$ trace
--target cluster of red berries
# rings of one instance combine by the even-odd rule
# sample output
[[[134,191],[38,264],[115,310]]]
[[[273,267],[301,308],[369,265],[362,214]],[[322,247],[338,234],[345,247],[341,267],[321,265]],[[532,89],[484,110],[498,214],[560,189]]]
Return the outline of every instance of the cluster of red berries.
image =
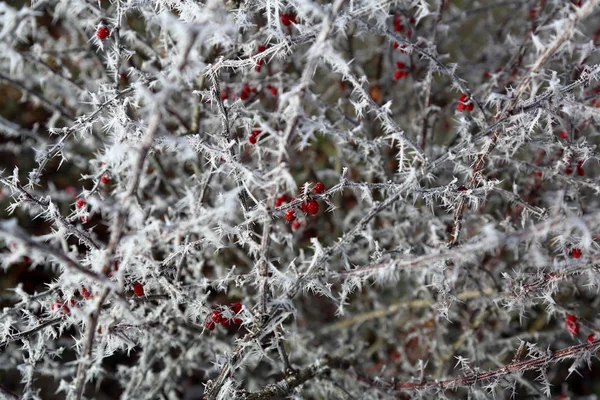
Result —
[[[70,313],[70,307],[76,306],[76,301],[73,297],[71,300],[67,301],[61,301],[60,299],[56,299],[52,304],[51,302],[51,310],[54,311],[59,311],[64,314],[66,314]]]
[[[267,84],[266,87],[266,89],[270,91],[270,92],[273,96],[277,96],[278,93],[277,88],[270,84]]]
[[[579,327],[577,321],[577,317],[574,315],[570,314],[566,316],[565,321],[567,331],[573,335],[577,335],[579,331]]]
[[[394,16],[394,31],[400,33],[405,36],[410,37],[412,34],[412,29],[408,26],[404,26],[402,23],[402,15],[398,14]],[[414,17],[410,17],[409,22],[410,24],[414,24],[415,20]]]
[[[244,84],[241,92],[239,96],[239,97],[241,100],[245,100],[249,98],[251,94],[252,93],[256,93],[256,88],[251,88],[248,84]]]
[[[405,49],[407,48],[407,45],[403,44],[401,47],[398,42],[394,42],[392,45],[393,49],[397,49],[400,48],[400,52],[403,53],[405,53]]]
[[[280,13],[280,17],[281,23],[285,26],[291,26],[292,22],[293,24],[297,24],[296,18],[295,14],[290,12],[291,13]]]
[[[235,326],[239,326],[242,324],[242,320],[238,317],[236,317],[242,310],[242,306],[240,302],[235,302],[229,306],[229,308],[234,317],[230,318],[224,317],[220,310],[215,310],[206,318],[205,323],[206,330],[213,331],[217,324],[221,324],[225,328],[227,328],[233,324]]]
[[[600,94],[600,86],[596,86],[590,93],[590,91],[586,91],[586,96],[588,96],[592,94],[592,93],[596,95]],[[600,99],[596,98],[591,99],[591,103],[594,107],[599,108],[600,108]],[[600,29],[599,29],[597,34],[600,34]],[[597,37],[595,41],[594,39],[594,43],[597,39]]]
[[[577,163],[576,171],[578,176],[583,176],[585,175],[585,171],[583,167],[583,161],[579,160]],[[570,175],[574,172],[572,166],[572,161],[570,157],[569,157],[567,165],[564,171],[566,175]]]
[[[105,26],[101,26],[97,29],[96,34],[97,38],[101,40],[105,40],[110,34],[110,33],[109,29]]]
[[[263,132],[259,129],[254,129],[251,131],[251,135],[249,137],[249,143],[254,144],[257,142],[258,138],[258,136]]]
[[[257,65],[256,63],[255,70],[256,72],[260,72],[263,64],[264,63],[264,59],[261,59],[257,60]],[[257,53],[259,53],[259,54],[265,51],[266,50],[266,46],[262,45],[259,45],[257,48]]]
[[[463,93],[459,98],[459,102],[457,108],[458,112],[468,111],[472,111],[474,108],[474,104],[469,100],[469,96],[468,95]]]
[[[394,79],[397,80],[407,77],[408,77],[409,73],[405,63],[403,62],[398,61],[397,63],[396,61],[396,70],[394,74]]]
[[[299,209],[306,214],[315,215],[319,212],[319,204],[317,200],[313,199],[308,199],[300,204]],[[294,209],[288,209],[285,214],[285,218],[287,222],[296,222],[296,215]],[[325,187],[323,183],[317,182],[313,188],[313,194],[321,194],[325,191]],[[287,197],[280,196],[280,197],[276,199],[276,206],[279,207],[284,201],[287,201]],[[296,225],[292,224],[292,228],[296,229],[300,226],[298,222]],[[297,199],[293,198],[290,202],[294,202]],[[277,204],[279,202],[279,206]]]

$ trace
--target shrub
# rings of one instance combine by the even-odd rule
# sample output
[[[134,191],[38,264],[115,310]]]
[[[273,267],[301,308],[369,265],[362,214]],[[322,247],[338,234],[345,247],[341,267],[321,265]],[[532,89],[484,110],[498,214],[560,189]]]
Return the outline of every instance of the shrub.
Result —
[[[322,399],[497,398],[593,394],[597,373],[600,212],[597,152],[600,106],[598,0],[492,1],[302,1],[34,0],[0,4],[0,123],[4,220],[0,224],[3,243],[0,330],[0,397],[10,399],[68,398],[177,399]]]

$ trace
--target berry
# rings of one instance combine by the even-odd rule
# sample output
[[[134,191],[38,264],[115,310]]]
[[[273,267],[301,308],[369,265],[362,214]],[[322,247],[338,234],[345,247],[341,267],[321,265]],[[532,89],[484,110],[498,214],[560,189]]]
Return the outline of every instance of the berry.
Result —
[[[109,29],[105,26],[100,26],[102,27],[99,27],[96,33],[96,36],[101,40],[105,40],[110,34],[110,33]]]
[[[596,339],[594,334],[589,334],[591,335],[588,335],[587,339],[588,343],[591,343],[595,341]]]
[[[290,209],[289,209],[286,211],[285,218],[287,222],[292,222],[296,220],[296,218],[294,210]]]
[[[216,325],[212,320],[208,319],[206,319],[205,324],[206,329],[210,331],[213,331],[215,329]]]
[[[104,174],[101,178],[101,183],[105,185],[107,185],[111,180],[110,176],[106,174]]]
[[[304,210],[302,210],[308,213],[308,214],[315,215],[318,213],[319,209],[319,203],[315,200],[308,200],[305,204]]]
[[[301,223],[299,221],[295,220],[295,222],[294,220],[291,226],[293,230],[296,230],[300,228],[301,227]]]
[[[230,325],[230,320],[226,318],[222,318],[222,320],[220,322],[223,327],[228,328]]]
[[[84,287],[82,287],[81,291],[81,295],[85,298],[84,299],[88,300],[90,299],[92,295],[90,291],[86,290],[88,289]]]
[[[81,216],[81,218],[80,218],[82,223],[88,223],[90,221],[90,217],[86,215],[87,216]]]
[[[232,303],[230,306],[231,311],[235,314],[239,314],[241,312],[242,308],[242,304],[238,302],[234,302],[236,303]]]
[[[249,143],[254,144],[256,144],[257,140],[257,136],[253,135],[251,135],[248,140],[249,140]]]
[[[257,72],[261,72],[261,70],[262,68],[260,64],[259,64],[255,66],[255,71]]]
[[[578,161],[577,166],[577,175],[579,176],[583,176],[585,175],[585,171],[582,165],[583,163],[583,161]]]
[[[396,68],[399,70],[404,69],[406,68],[406,64],[402,62],[396,62]]]
[[[399,45],[399,44],[398,42],[394,42],[392,45],[393,49],[398,49]]]
[[[568,135],[567,131],[561,131],[559,135],[560,135],[560,138],[565,140],[568,139]]]
[[[284,195],[277,197],[275,201],[275,207],[280,207],[283,203],[287,202],[287,195]]]
[[[266,50],[266,46],[262,45],[259,45],[257,48],[257,52],[260,53],[264,52]]]
[[[77,209],[81,209],[81,208],[85,207],[86,203],[85,199],[81,198],[80,198],[76,201],[76,205],[75,203]]]
[[[573,248],[571,252],[572,257],[576,259],[579,259],[582,255],[582,250],[578,248]]]
[[[233,318],[232,321],[233,324],[237,326],[240,326],[242,324],[242,320],[239,318]]]
[[[577,317],[574,315],[570,314],[566,316],[565,321],[566,327],[569,333],[573,335],[577,335],[579,331],[579,327],[577,323]]]
[[[144,296],[145,292],[144,293],[144,288],[142,284],[138,282],[135,282],[132,286],[134,294],[139,297]]]
[[[223,319],[221,312],[217,310],[216,310],[211,313],[211,319],[216,323],[221,323]]]
[[[281,23],[285,26],[290,26],[292,23],[295,24],[297,23],[295,15],[292,13],[280,13],[280,17]]]
[[[316,194],[320,194],[324,192],[325,190],[325,186],[323,183],[319,182],[317,182],[314,187],[313,190],[314,193]]]
[[[457,190],[460,191],[466,191],[467,189],[468,188],[464,185],[462,185],[458,187]]]

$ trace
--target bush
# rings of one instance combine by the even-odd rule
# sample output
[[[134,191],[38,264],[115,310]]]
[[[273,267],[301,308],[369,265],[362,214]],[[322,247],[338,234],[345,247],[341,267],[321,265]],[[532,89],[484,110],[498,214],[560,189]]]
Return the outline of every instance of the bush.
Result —
[[[166,0],[37,1],[0,3],[0,118],[4,217],[0,229],[4,241],[0,325],[0,398],[245,399],[296,399],[523,398],[599,394],[598,381],[600,257],[599,154],[600,95],[598,55],[600,0],[492,1],[398,1],[270,2]]]

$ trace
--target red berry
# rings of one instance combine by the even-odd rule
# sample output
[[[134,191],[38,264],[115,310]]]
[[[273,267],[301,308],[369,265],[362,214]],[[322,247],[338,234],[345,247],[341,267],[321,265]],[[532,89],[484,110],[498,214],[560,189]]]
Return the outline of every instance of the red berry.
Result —
[[[399,44],[398,42],[394,42],[392,45],[393,49],[398,49],[399,45]]]
[[[570,314],[566,316],[565,321],[566,327],[569,333],[573,335],[577,335],[579,331],[579,327],[577,323],[577,317],[573,315]]]
[[[211,319],[216,323],[221,323],[221,322],[223,319],[221,312],[217,310],[216,310],[211,313]]]
[[[287,222],[292,222],[296,220],[295,212],[291,209],[289,209],[286,211],[285,218]]]
[[[223,327],[228,328],[230,324],[230,323],[229,319],[225,318],[222,318],[220,322]]]
[[[134,294],[139,297],[144,296],[145,293],[144,288],[142,284],[138,282],[135,282],[132,286]]]
[[[215,329],[216,325],[212,320],[208,319],[206,319],[205,322],[205,326],[207,330],[212,331]]]
[[[461,102],[465,102],[466,99],[467,101],[468,95],[463,93],[463,94],[460,95],[459,100]]]
[[[79,209],[83,208],[86,204],[86,203],[85,199],[81,198],[79,198],[76,202],[76,208]]]
[[[88,300],[90,299],[92,295],[90,291],[86,290],[88,289],[84,287],[82,287],[81,291],[81,295],[85,298],[84,299]]]
[[[301,223],[297,220],[293,221],[293,222],[291,226],[293,230],[296,230],[300,228],[301,227]]]
[[[585,171],[582,165],[583,163],[583,161],[578,161],[577,168],[577,175],[579,176],[583,176],[585,175]]]
[[[540,171],[536,171],[535,174],[537,177],[541,178],[542,176],[542,172]]]
[[[257,140],[257,136],[255,135],[251,135],[248,140],[252,144],[256,144]]]
[[[105,26],[100,26],[102,27],[99,27],[96,33],[96,36],[99,38],[97,39],[103,40],[107,38],[108,37],[110,33],[109,29]]]
[[[309,213],[307,214],[315,215],[318,213],[319,209],[319,203],[315,200],[308,200],[305,204],[305,212]]]
[[[561,131],[560,134],[559,133],[561,139],[566,139],[564,140],[568,139],[568,133],[565,131]]]
[[[101,177],[101,183],[105,185],[109,183],[110,183],[111,179],[109,175],[105,174]]]
[[[90,221],[90,217],[88,216],[81,216],[81,218],[80,218],[82,223],[88,223]]]
[[[582,250],[578,248],[573,248],[571,252],[573,258],[578,259],[582,256]]]
[[[313,190],[314,193],[316,194],[320,194],[324,192],[325,190],[325,186],[323,183],[319,182],[317,182],[314,187]]]
[[[257,72],[261,72],[262,67],[261,66],[260,64],[259,64],[255,66],[255,71]]]
[[[590,343],[594,342],[595,340],[595,335],[593,334],[589,334],[591,335],[588,335],[587,341]]]
[[[489,71],[485,70],[487,71],[484,71],[483,76],[484,79],[488,79],[490,78],[490,74]]]
[[[395,71],[394,75],[394,79],[397,80],[401,79],[403,75],[403,71],[396,70],[398,71]]]
[[[465,110],[468,111],[473,111],[474,108],[474,104],[473,103],[469,103],[465,105]]]
[[[405,69],[406,67],[405,63],[401,62],[397,61],[399,62],[396,62],[396,68],[399,69]]]
[[[467,189],[468,188],[464,185],[462,185],[458,187],[457,190],[460,191],[466,191]]]
[[[246,100],[249,96],[249,94],[245,92],[241,92],[239,96],[240,99],[242,100]]]
[[[242,320],[239,318],[233,318],[232,321],[233,324],[237,326],[240,326],[242,324]]]
[[[258,53],[261,53],[265,51],[266,50],[266,46],[262,45],[258,45],[257,50]]]
[[[230,308],[233,313],[236,314],[240,313],[242,309],[242,304],[239,302],[235,302],[230,305]]]
[[[287,195],[284,195],[277,197],[275,201],[275,207],[280,207],[283,203],[287,202]]]

